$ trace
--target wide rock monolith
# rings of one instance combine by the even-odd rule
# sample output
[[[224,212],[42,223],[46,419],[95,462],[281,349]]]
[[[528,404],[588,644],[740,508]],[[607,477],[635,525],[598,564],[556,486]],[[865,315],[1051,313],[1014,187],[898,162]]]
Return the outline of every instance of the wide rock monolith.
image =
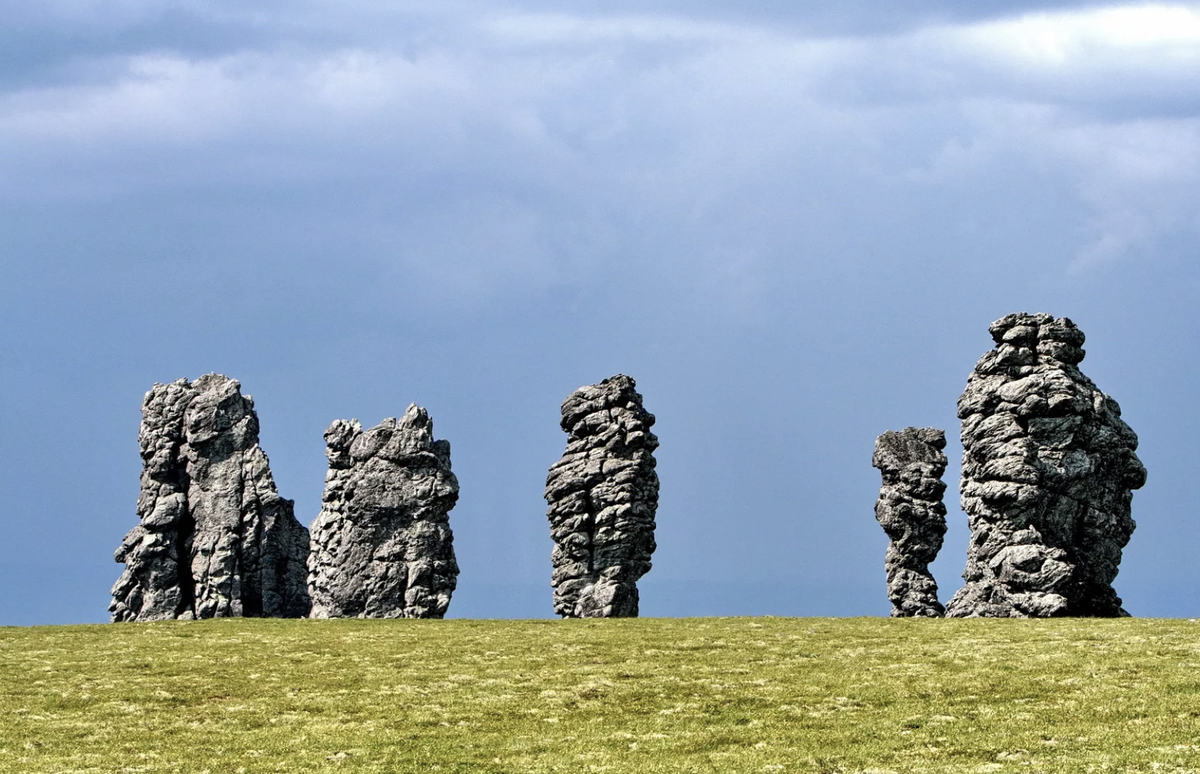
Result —
[[[156,384],[144,397],[139,439],[143,467],[137,511],[140,521],[125,537],[114,558],[127,566],[112,589],[111,616],[114,622],[249,616],[305,617],[309,610],[305,562],[308,550],[308,531],[295,519],[293,501],[279,497],[266,455],[259,445],[259,425],[252,398],[241,394],[239,381],[214,373],[190,382],[183,378],[170,384]]]
[[[400,419],[390,418],[365,432],[357,420],[335,420],[324,433],[328,468],[321,512],[312,524],[309,581],[313,618],[442,618],[448,609],[459,572],[453,549],[449,513],[459,498],[459,484],[451,469],[449,441],[433,439],[433,423],[426,410],[413,404]]]
[[[941,549],[946,531],[946,509],[942,499],[947,485],[941,480],[947,465],[945,433],[941,429],[909,427],[901,431],[888,431],[877,438],[871,464],[881,472],[882,485],[875,509],[876,518],[890,539],[885,558],[888,596],[893,606],[891,617],[941,617],[945,611],[938,599],[937,583],[928,568]]]
[[[557,615],[574,618],[611,617],[637,617],[639,606],[637,582],[651,567],[659,486],[653,453],[660,443],[650,430],[656,418],[645,410],[633,378],[618,374],[597,384],[583,387],[571,394],[562,404],[560,425],[569,437],[564,456],[549,469],[545,492],[554,547],[552,553],[553,606]]]
[[[963,448],[961,500],[971,531],[963,588],[947,604],[947,615],[957,617],[1127,616],[1112,585],[1118,571],[1122,551],[1136,526],[1131,516],[1132,491],[1145,485],[1146,471],[1136,454],[1138,438],[1123,420],[1117,402],[1099,390],[1077,367],[1084,357],[1084,334],[1071,320],[1044,314],[1017,313],[999,319],[989,327],[996,346],[979,360],[958,403]]]

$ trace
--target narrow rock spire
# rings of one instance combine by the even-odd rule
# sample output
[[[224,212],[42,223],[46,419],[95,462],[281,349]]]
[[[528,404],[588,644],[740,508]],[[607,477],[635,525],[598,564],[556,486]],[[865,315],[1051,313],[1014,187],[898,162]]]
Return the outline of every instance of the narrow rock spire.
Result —
[[[639,600],[636,583],[651,567],[659,486],[653,453],[659,441],[650,430],[656,418],[645,410],[633,378],[618,374],[595,385],[585,386],[571,394],[562,404],[560,425],[569,437],[564,456],[549,469],[545,492],[554,547],[552,554],[552,586],[555,612],[564,617],[637,617]]]
[[[945,612],[937,596],[937,584],[928,568],[940,550],[946,530],[946,509],[942,500],[946,487],[941,478],[947,465],[945,432],[938,429],[909,427],[902,431],[888,431],[877,438],[872,463],[881,473],[883,482],[875,508],[876,518],[890,539],[885,559],[889,600],[893,603],[892,617],[941,617]]]

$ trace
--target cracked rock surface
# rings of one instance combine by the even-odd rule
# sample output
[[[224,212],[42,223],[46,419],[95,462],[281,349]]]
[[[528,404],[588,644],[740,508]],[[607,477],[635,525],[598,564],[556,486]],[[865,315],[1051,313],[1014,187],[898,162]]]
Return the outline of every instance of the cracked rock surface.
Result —
[[[110,611],[113,622],[248,616],[306,617],[310,606],[304,574],[309,532],[295,519],[292,501],[279,497],[266,457],[258,442],[259,425],[252,398],[241,394],[239,381],[211,373],[192,382],[182,379],[167,385],[157,383],[144,397],[139,439],[143,468],[137,512],[141,522],[126,535],[114,558],[127,566],[113,588]]]
[[[357,420],[335,420],[324,433],[329,464],[321,512],[311,526],[313,548],[309,557],[309,580],[313,618],[442,618],[447,611],[459,572],[453,549],[449,515],[459,496],[459,484],[451,469],[449,441],[433,439],[433,423],[426,410],[412,404],[401,419],[390,418],[365,432]]]
[[[947,465],[945,433],[941,429],[908,427],[902,431],[888,431],[877,438],[872,463],[881,473],[883,482],[875,508],[876,518],[890,539],[885,558],[888,594],[893,606],[891,617],[941,617],[945,612],[937,596],[937,584],[928,568],[940,550],[946,530],[946,509],[942,499],[947,485],[941,479]]]
[[[564,617],[635,617],[638,613],[638,580],[651,569],[651,555],[655,549],[654,530],[659,487],[653,454],[659,441],[650,430],[656,418],[645,410],[633,378],[618,374],[598,384],[579,388],[562,403],[560,425],[569,437],[564,455],[549,469],[545,492],[552,537],[555,544],[552,554],[552,582],[554,611]]]
[[[946,614],[957,617],[1127,616],[1113,587],[1123,549],[1136,526],[1131,516],[1132,491],[1145,484],[1146,471],[1135,453],[1138,438],[1122,419],[1118,403],[1102,392],[1077,367],[1084,357],[1084,335],[1071,320],[1044,314],[1015,313],[1000,319],[989,328],[996,346],[979,360],[958,403],[964,446],[961,501],[972,529],[963,587],[949,602]]]

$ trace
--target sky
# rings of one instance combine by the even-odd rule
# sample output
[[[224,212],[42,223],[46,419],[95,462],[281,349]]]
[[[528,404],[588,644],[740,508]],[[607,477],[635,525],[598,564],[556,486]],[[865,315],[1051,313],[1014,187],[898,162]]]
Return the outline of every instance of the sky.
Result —
[[[0,4],[0,626],[102,622],[119,570],[111,554],[137,521],[139,404],[152,384],[219,371],[254,397],[277,485],[305,525],[317,516],[326,465],[322,432],[333,419],[355,417],[369,427],[417,402],[431,412],[437,437],[449,439],[462,496],[450,516],[461,573],[449,617],[551,618],[550,541],[542,493],[546,471],[564,450],[558,406],[572,390],[620,372],[634,377],[656,422],[661,489],[654,568],[640,583],[643,616],[887,616],[883,555],[888,540],[873,517],[880,476],[870,463],[875,436],[889,429],[928,425],[947,429],[949,534],[934,568],[944,602],[960,587],[968,533],[956,496],[960,453],[955,403],[996,319],[1017,310],[1071,317],[1088,336],[1082,370],[1120,403],[1150,477],[1132,499],[1136,530],[1114,585],[1134,616],[1200,617],[1196,472],[1200,467],[1200,5],[862,0],[841,3],[646,1],[635,2],[275,0],[48,0]]]

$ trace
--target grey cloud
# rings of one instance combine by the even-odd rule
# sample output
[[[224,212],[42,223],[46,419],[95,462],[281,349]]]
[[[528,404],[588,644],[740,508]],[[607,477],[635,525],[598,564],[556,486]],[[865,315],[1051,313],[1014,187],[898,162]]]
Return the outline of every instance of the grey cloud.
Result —
[[[483,2],[476,0],[387,3],[315,0],[284,3],[273,0],[252,0],[234,5],[191,0],[169,0],[153,3],[125,0],[89,5],[47,0],[41,3],[10,4],[0,11],[0,61],[12,69],[7,79],[72,59],[154,51],[203,56],[282,45],[311,45],[325,48],[358,45],[420,45],[446,39],[437,28],[439,20],[479,20],[532,13],[570,15],[586,19],[603,19],[617,16],[664,17],[699,22],[708,21],[784,30],[791,34],[826,36],[868,36],[900,33],[931,25],[962,23],[1023,13],[1102,6],[1094,1],[991,0],[967,4],[941,0],[862,0],[846,3],[800,4],[778,0],[739,3],[669,0],[609,2],[600,11],[592,4],[526,0],[519,2]]]
[[[709,19],[787,29],[804,34],[841,37],[900,33],[935,24],[961,23],[997,18],[1032,11],[1047,11],[1101,6],[1107,4],[1094,0],[985,0],[981,2],[963,3],[950,0],[854,0],[848,2],[797,3],[786,0],[756,0],[749,2],[729,3],[718,0],[653,0],[649,2],[634,0],[615,0],[605,5],[606,13],[648,14],[656,13],[695,19]],[[533,8],[543,11],[559,12],[563,10],[563,3],[533,0],[520,5],[523,11]]]
[[[295,188],[348,224],[345,233],[372,260],[419,272],[451,298],[458,282],[476,298],[518,287],[548,288],[582,281],[613,261],[642,262],[660,277],[681,276],[695,294],[729,293],[729,301],[749,307],[787,256],[811,254],[826,218],[857,218],[880,192],[913,186],[954,188],[1010,168],[1057,168],[1082,190],[1126,190],[1110,156],[1085,150],[1108,119],[1104,104],[1083,113],[1088,75],[1050,79],[989,59],[974,60],[953,27],[861,40],[822,40],[730,27],[682,24],[663,40],[625,16],[597,29],[582,18],[516,16],[473,22],[417,9],[426,21],[391,48],[271,49],[202,57],[162,54],[127,61],[115,81],[23,94],[0,105],[0,133],[7,149],[0,161],[29,183],[7,196],[59,196],[64,191],[244,188],[268,199]],[[1179,216],[1127,215],[1167,205],[1108,194],[1085,199],[1096,223],[1151,223],[1156,228],[1182,228]],[[356,233],[355,209],[390,225]],[[1196,130],[1183,123],[1173,130],[1184,147]],[[1157,82],[1162,67],[1151,61],[1145,80]],[[407,51],[407,39],[422,41],[420,56]],[[1142,186],[1157,180],[1152,169],[1139,177]],[[1138,148],[1139,134],[1126,132],[1127,142]],[[38,174],[52,161],[56,175]],[[667,242],[687,250],[658,249]]]
[[[22,15],[16,10],[0,11],[0,91],[112,80],[120,75],[119,57],[154,52],[201,58],[239,50],[268,46],[276,43],[276,34],[241,20],[222,18],[177,5],[165,4],[159,8],[106,20],[104,16],[80,16]]]
[[[0,190],[0,197],[51,201],[176,192],[203,199],[227,192],[215,215],[250,228],[234,202],[267,209],[264,227],[309,245],[312,257],[347,252],[345,260],[423,291],[408,300],[420,307],[487,305],[515,296],[534,299],[588,285],[609,274],[637,273],[634,297],[671,289],[673,299],[752,318],[798,275],[838,271],[812,267],[831,255],[853,263],[874,237],[829,225],[873,221],[903,230],[907,197],[966,191],[977,209],[995,200],[1037,196],[1040,178],[1052,169],[1067,199],[1049,205],[1074,225],[1074,243],[1056,265],[1085,268],[1145,249],[1163,236],[1192,229],[1188,215],[1200,206],[1192,187],[1200,161],[1185,151],[1196,144],[1198,128],[1184,121],[1141,128],[1114,123],[1105,106],[1083,102],[1087,77],[1051,79],[989,59],[972,59],[959,28],[940,28],[883,38],[822,40],[730,27],[681,24],[665,42],[624,16],[599,29],[572,17],[508,17],[475,23],[446,17],[438,28],[427,14],[425,23],[445,38],[408,30],[424,47],[419,55],[391,48],[257,50],[203,57],[161,54],[125,60],[120,76],[108,82],[29,90],[0,103],[0,166],[23,185]],[[1157,161],[1163,144],[1173,149],[1174,168]],[[1162,74],[1159,64],[1149,62],[1149,81]]]

